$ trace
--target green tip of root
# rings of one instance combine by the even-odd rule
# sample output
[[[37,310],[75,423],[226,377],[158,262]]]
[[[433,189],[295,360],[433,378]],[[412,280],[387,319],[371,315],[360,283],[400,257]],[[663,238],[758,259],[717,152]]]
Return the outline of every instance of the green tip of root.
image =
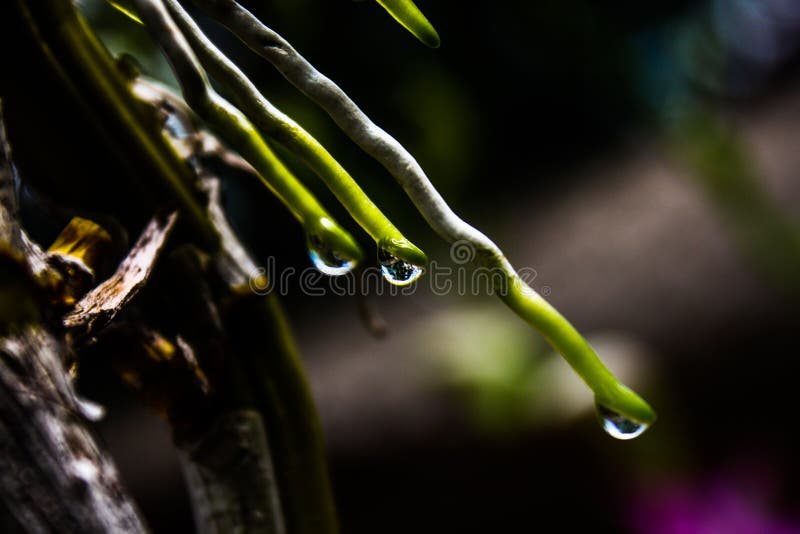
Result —
[[[405,238],[398,239],[392,238],[390,239],[384,239],[379,242],[378,246],[396,258],[420,267],[426,267],[429,261],[425,253]]]
[[[410,0],[377,0],[378,3],[397,21],[423,43],[432,48],[438,48],[441,43],[439,35],[433,26],[415,4]]]
[[[648,426],[653,424],[657,418],[656,414],[649,404],[631,389],[621,383],[617,383],[614,387],[606,389],[596,392],[595,400],[597,404],[614,411],[634,421]]]
[[[338,256],[349,261],[360,263],[364,257],[364,253],[353,237],[330,218],[322,217],[320,219],[310,222],[305,225],[308,234],[315,237],[319,242],[324,244],[330,250],[335,251]]]

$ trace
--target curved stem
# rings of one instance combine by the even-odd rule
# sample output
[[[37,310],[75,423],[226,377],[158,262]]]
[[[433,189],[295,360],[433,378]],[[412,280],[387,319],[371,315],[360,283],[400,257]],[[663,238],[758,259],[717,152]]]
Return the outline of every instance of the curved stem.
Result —
[[[298,124],[271,104],[244,73],[210,41],[195,22],[176,0],[163,0],[166,6],[203,65],[214,78],[218,80],[230,90],[240,108],[260,131],[276,140],[301,158],[326,184],[355,220],[381,247],[386,248],[395,256],[416,265],[427,265],[427,259],[423,252],[409,241],[380,210],[364,192],[350,175],[318,141]]]
[[[167,56],[181,85],[183,95],[190,107],[257,170],[262,180],[280,199],[301,223],[309,234],[317,238],[329,248],[345,259],[358,261],[364,256],[355,240],[327,212],[312,194],[305,188],[272,151],[249,120],[237,109],[214,91],[188,43],[170,16],[161,0],[134,0],[135,8],[148,30]]]
[[[463,241],[470,243],[476,251],[476,258],[480,264],[499,269],[504,275],[509,290],[502,298],[513,311],[529,324],[541,332],[548,341],[566,360],[594,392],[599,403],[632,419],[647,424],[655,421],[655,414],[646,402],[618,381],[602,362],[591,347],[570,323],[520,278],[499,247],[484,234],[461,219],[449,206],[430,181],[416,160],[400,143],[373,122],[335,83],[318,71],[285,40],[233,0],[195,0],[252,49],[273,64],[289,81],[326,111],[342,130],[358,145],[387,169],[401,185],[426,221],[441,237],[450,242]]]

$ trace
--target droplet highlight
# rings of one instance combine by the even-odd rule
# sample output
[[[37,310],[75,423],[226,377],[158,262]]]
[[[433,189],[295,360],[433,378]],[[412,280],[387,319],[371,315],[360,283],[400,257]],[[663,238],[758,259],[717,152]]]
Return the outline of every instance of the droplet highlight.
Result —
[[[308,237],[308,250],[309,256],[314,266],[322,273],[331,276],[339,276],[344,275],[353,270],[356,266],[356,262],[342,257],[335,251],[326,246],[317,239],[313,237]]]
[[[379,249],[378,257],[384,278],[390,283],[397,286],[405,286],[410,284],[417,280],[423,274],[424,270],[421,266],[415,265],[398,258],[384,249]]]
[[[648,425],[631,420],[624,416],[598,403],[597,408],[597,412],[601,420],[602,426],[606,433],[615,438],[621,440],[630,440],[635,438],[642,434],[648,427]]]

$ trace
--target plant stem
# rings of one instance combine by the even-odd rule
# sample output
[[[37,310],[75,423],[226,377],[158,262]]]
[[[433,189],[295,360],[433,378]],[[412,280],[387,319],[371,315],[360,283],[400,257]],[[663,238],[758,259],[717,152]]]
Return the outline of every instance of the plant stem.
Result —
[[[160,0],[134,0],[135,7],[149,32],[167,56],[180,83],[184,97],[191,108],[219,134],[223,140],[240,152],[259,173],[262,180],[281,200],[304,227],[309,234],[318,238],[328,247],[344,258],[355,261],[362,259],[363,254],[355,241],[327,212],[312,194],[292,174],[269,147],[249,120],[240,111],[225,100],[212,89],[203,70],[189,45]]]
[[[321,178],[362,228],[381,246],[388,249],[395,256],[416,265],[427,265],[427,259],[423,252],[406,239],[364,192],[350,175],[317,140],[293,120],[272,105],[239,68],[212,43],[195,22],[176,0],[163,0],[169,11],[204,66],[211,74],[231,91],[239,107],[262,132],[276,140],[304,160],[309,167]]]
[[[647,425],[655,421],[655,414],[646,402],[618,381],[602,362],[591,347],[570,323],[520,278],[499,247],[484,234],[461,219],[449,206],[430,181],[414,157],[396,140],[372,121],[335,83],[318,71],[287,42],[234,0],[194,0],[253,50],[269,61],[293,84],[326,111],[342,130],[361,148],[385,167],[401,185],[426,221],[442,238],[451,243],[466,242],[474,249],[477,263],[500,270],[504,275],[509,292],[502,299],[516,314],[540,332],[577,372],[594,392],[599,402],[623,415]]]

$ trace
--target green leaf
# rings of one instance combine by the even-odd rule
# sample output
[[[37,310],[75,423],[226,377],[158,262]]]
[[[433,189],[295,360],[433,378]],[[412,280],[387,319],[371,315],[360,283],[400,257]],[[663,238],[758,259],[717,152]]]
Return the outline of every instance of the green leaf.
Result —
[[[417,7],[412,0],[376,0],[390,15],[422,42],[426,45],[432,48],[438,48],[440,45],[440,38],[436,30],[424,15]]]

